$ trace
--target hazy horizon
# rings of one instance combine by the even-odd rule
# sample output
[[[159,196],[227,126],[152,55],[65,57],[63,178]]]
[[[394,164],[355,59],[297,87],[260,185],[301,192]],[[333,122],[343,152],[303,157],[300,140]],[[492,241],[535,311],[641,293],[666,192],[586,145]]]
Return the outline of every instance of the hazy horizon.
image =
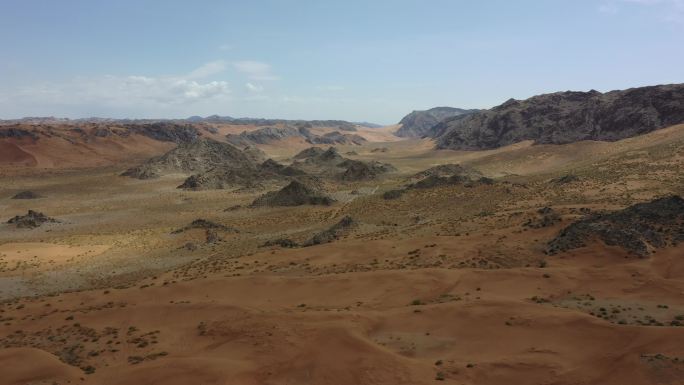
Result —
[[[684,0],[590,0],[568,3],[555,1],[489,2],[470,3],[449,1],[295,2],[273,0],[250,4],[207,1],[202,3],[130,1],[102,4],[84,1],[56,2],[52,1],[0,1],[0,41],[5,50],[0,67],[0,119],[15,119],[30,116],[81,118],[179,119],[207,115],[279,119],[335,119],[386,124],[395,124],[407,113],[439,106],[466,108],[490,108],[510,98],[523,99],[537,94],[569,90],[603,92],[642,86],[682,82],[681,63],[684,57]]]

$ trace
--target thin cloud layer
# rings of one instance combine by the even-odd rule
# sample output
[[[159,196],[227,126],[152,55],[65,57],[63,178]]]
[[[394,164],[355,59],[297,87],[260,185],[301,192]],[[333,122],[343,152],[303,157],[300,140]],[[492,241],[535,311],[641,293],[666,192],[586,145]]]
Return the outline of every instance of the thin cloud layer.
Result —
[[[270,80],[274,80],[279,79],[272,72],[271,66],[266,63],[258,61],[238,61],[233,63],[234,68],[240,72],[246,75],[249,79],[254,80],[265,81]]]
[[[194,79],[199,79],[204,78],[224,72],[227,68],[227,63],[221,59],[216,61],[208,62],[194,70],[188,74],[187,78]]]
[[[32,100],[37,103],[60,104],[84,104],[101,103],[108,106],[118,107],[145,104],[171,105],[193,103],[209,99],[229,96],[230,90],[227,81],[217,81],[199,82],[188,78],[166,77],[128,76],[123,77],[115,76],[106,76],[95,78],[78,78],[66,83],[50,83],[37,86],[29,86],[20,89],[17,96],[22,99]]]
[[[684,23],[684,0],[608,0],[610,1],[605,1],[597,8],[600,12],[608,14],[617,14],[623,6],[635,6],[648,7],[657,10],[663,20],[678,23]]]

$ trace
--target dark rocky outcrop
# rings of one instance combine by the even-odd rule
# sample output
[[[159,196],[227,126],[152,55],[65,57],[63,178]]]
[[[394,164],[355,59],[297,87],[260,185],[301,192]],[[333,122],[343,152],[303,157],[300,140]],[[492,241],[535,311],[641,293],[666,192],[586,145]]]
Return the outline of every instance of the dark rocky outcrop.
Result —
[[[182,228],[173,231],[172,234],[178,234],[190,230],[194,229],[215,230],[230,232],[238,233],[239,231],[237,229],[200,218],[195,220],[186,226]]]
[[[456,175],[464,177],[473,180],[481,178],[482,174],[478,171],[472,168],[463,166],[459,164],[441,164],[417,173],[410,178],[415,179],[422,179],[433,176],[440,177],[450,177]]]
[[[388,200],[392,200],[400,198],[404,193],[406,189],[392,189],[394,190],[389,190],[383,193],[383,199]]]
[[[561,216],[552,208],[548,207],[544,207],[537,210],[536,215],[532,218],[528,218],[528,220],[524,222],[522,226],[534,229],[545,228],[556,224],[561,221]]]
[[[661,248],[684,241],[684,200],[678,196],[669,196],[645,203],[637,204],[621,210],[609,213],[594,213],[583,219],[577,221],[565,228],[552,240],[548,243],[547,252],[551,255],[586,246],[592,239],[598,239],[611,246],[618,246],[633,254],[643,257],[649,256],[653,249]]]
[[[397,170],[391,165],[379,162],[365,162],[348,159],[338,164],[338,167],[342,167],[346,169],[339,175],[339,179],[345,181],[356,181],[373,180],[384,174],[395,171]]]
[[[302,170],[297,169],[290,166],[286,166],[277,162],[272,159],[268,159],[261,164],[260,169],[266,172],[279,175],[286,176],[297,176],[306,175]]]
[[[179,234],[191,230],[197,229],[204,230],[205,240],[205,244],[213,244],[222,241],[222,239],[219,233],[225,234],[228,233],[240,233],[237,229],[203,219],[196,219],[188,225],[182,228],[175,230],[170,234]],[[196,244],[194,248],[185,247],[189,250],[193,250],[196,249]]]
[[[551,179],[550,181],[552,184],[561,185],[569,184],[575,182],[579,181],[581,179],[577,176],[572,174],[567,174],[556,178]]]
[[[39,137],[34,133],[24,129],[13,127],[0,127],[0,138],[16,138],[14,139],[27,138],[36,139]]]
[[[341,145],[361,145],[367,141],[364,137],[354,134],[343,134],[337,131],[333,131],[322,135],[311,135],[307,138],[309,143],[316,144]]]
[[[422,189],[438,187],[442,186],[479,183],[482,184],[490,184],[494,181],[485,177],[477,170],[457,164],[445,164],[436,166],[430,168],[415,174],[410,178],[414,180],[418,179],[418,181],[408,185],[406,189]]]
[[[264,187],[262,183],[268,176],[255,169],[238,169],[222,168],[220,169],[214,169],[204,173],[196,174],[190,176],[180,185],[176,188],[190,190],[200,190],[227,189],[237,187],[244,189],[260,189]],[[269,174],[268,177],[274,176]]]
[[[191,124],[161,121],[163,122],[140,123],[130,124],[124,124],[123,127],[127,128],[130,132],[139,134],[160,141],[165,141],[179,143],[189,143],[199,139],[199,133],[196,127]]]
[[[289,206],[312,205],[330,205],[336,201],[325,194],[317,187],[294,180],[280,190],[267,193],[254,200],[252,206]]]
[[[227,169],[253,169],[257,167],[253,150],[243,151],[229,144],[209,139],[202,139],[189,143],[184,143],[162,155],[151,159],[139,166],[129,169],[121,175],[141,179],[148,179],[155,178],[168,173],[193,173],[202,172],[219,167]]]
[[[356,221],[352,217],[347,215],[348,216],[343,217],[339,222],[322,232],[316,234],[309,240],[302,245],[304,246],[311,246],[331,242],[337,239],[345,232],[354,227],[358,225]]]
[[[348,181],[358,181],[375,179],[383,175],[396,170],[392,165],[378,162],[365,162],[346,158],[340,155],[336,148],[331,147],[326,150],[314,147],[302,151],[294,157],[295,161],[292,165],[293,168],[299,169],[304,171],[308,174],[326,177],[331,177],[339,180]]]
[[[427,136],[433,136],[432,128],[444,119],[456,116],[465,115],[479,111],[477,110],[467,110],[458,108],[446,107],[436,107],[431,109],[422,111],[414,111],[407,115],[400,121],[401,127],[395,132],[396,136],[405,137],[419,138]]]
[[[287,181],[292,179],[292,177],[302,177],[306,175],[303,171],[292,167],[283,165],[271,159],[269,159],[258,165],[251,167],[237,168],[217,167],[206,172],[192,175],[185,180],[178,188],[193,190],[224,189],[238,187],[245,189],[262,189],[264,182],[272,182]]]
[[[406,189],[426,189],[445,186],[456,185],[471,181],[468,178],[460,175],[445,176],[441,176],[431,175],[415,183],[408,185]]]
[[[445,119],[434,127],[435,137],[438,137],[437,147],[447,149],[470,150],[492,149],[526,140],[532,140],[538,144],[563,144],[585,140],[614,141],[644,134],[655,130],[684,122],[684,84],[654,86],[602,93],[597,91],[581,92],[568,91],[535,96],[525,100],[510,100],[490,110]]]
[[[27,199],[38,199],[44,197],[32,191],[23,191],[16,194],[11,198],[20,200]]]
[[[323,149],[319,147],[310,147],[301,151],[292,158],[296,160],[301,160],[309,158],[311,158],[319,156],[325,152],[326,150]]]
[[[446,164],[433,167],[415,174],[408,179],[408,181],[415,181],[406,185],[400,189],[389,190],[383,194],[383,199],[388,200],[397,199],[410,190],[430,189],[439,187],[454,186],[473,187],[477,185],[490,185],[496,182],[492,179],[484,177],[476,170],[456,164]]]
[[[305,137],[304,133],[309,131],[292,127],[264,127],[251,131],[244,131],[238,135],[232,134],[228,134],[226,137],[228,142],[237,146],[242,146],[260,144],[268,144],[277,141],[292,137]]]
[[[28,228],[30,229],[39,227],[46,223],[60,223],[60,221],[49,217],[42,213],[31,210],[28,210],[27,215],[21,216],[15,216],[6,223],[15,225],[18,228]]]
[[[316,135],[310,131],[311,126],[309,123],[296,126],[274,127],[264,127],[249,131],[244,131],[238,135],[230,134],[226,136],[228,142],[237,146],[268,144],[289,138],[300,138],[311,144],[348,145],[360,145],[368,140],[356,134],[344,134],[338,131],[334,131],[321,135]]]
[[[266,241],[261,247],[278,246],[285,248],[295,248],[300,247],[298,243],[288,238],[280,238],[278,239]]]

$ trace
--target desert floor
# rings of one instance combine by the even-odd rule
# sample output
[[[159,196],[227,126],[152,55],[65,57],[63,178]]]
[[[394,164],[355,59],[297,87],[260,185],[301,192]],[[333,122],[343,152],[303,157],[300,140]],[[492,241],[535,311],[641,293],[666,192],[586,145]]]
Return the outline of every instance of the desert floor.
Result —
[[[586,210],[614,210],[668,194],[684,194],[684,126],[677,126],[614,143],[584,142],[565,145],[518,144],[496,150],[473,152],[435,151],[429,140],[398,140],[385,131],[361,133],[374,141],[361,146],[340,146],[340,153],[357,152],[349,158],[392,163],[399,171],[379,181],[326,185],[338,202],[328,207],[250,208],[249,203],[264,191],[185,191],[176,189],[186,175],[169,175],[157,180],[140,181],[119,176],[135,159],[90,167],[52,168],[7,168],[0,179],[0,384],[432,384],[438,381],[450,384],[684,384],[684,328],[672,321],[684,320],[684,245],[661,249],[645,259],[599,243],[550,257],[544,253],[546,243]],[[394,200],[384,200],[381,193],[409,182],[410,175],[435,165],[461,162],[496,180],[494,184],[413,190]],[[302,242],[348,215],[360,225],[339,241],[303,248],[263,247],[266,241],[286,237]],[[220,242],[206,244],[203,230],[172,233],[199,217],[239,230],[219,232]],[[30,208],[62,221],[30,230],[3,223]],[[546,206],[558,212],[562,221],[544,228],[525,227]],[[288,162],[303,143],[261,148],[280,162]],[[10,200],[11,195],[27,189],[45,196],[34,200]],[[580,180],[559,186],[552,179],[571,173]]]

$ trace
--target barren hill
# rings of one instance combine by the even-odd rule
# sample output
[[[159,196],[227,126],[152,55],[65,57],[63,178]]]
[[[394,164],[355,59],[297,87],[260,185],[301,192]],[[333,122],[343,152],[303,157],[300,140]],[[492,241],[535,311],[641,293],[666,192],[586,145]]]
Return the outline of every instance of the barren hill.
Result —
[[[433,135],[433,127],[443,120],[451,117],[467,115],[479,111],[448,107],[436,107],[431,109],[422,111],[414,111],[404,117],[399,123],[402,126],[396,131],[396,135],[400,137],[408,137],[417,138]]]

